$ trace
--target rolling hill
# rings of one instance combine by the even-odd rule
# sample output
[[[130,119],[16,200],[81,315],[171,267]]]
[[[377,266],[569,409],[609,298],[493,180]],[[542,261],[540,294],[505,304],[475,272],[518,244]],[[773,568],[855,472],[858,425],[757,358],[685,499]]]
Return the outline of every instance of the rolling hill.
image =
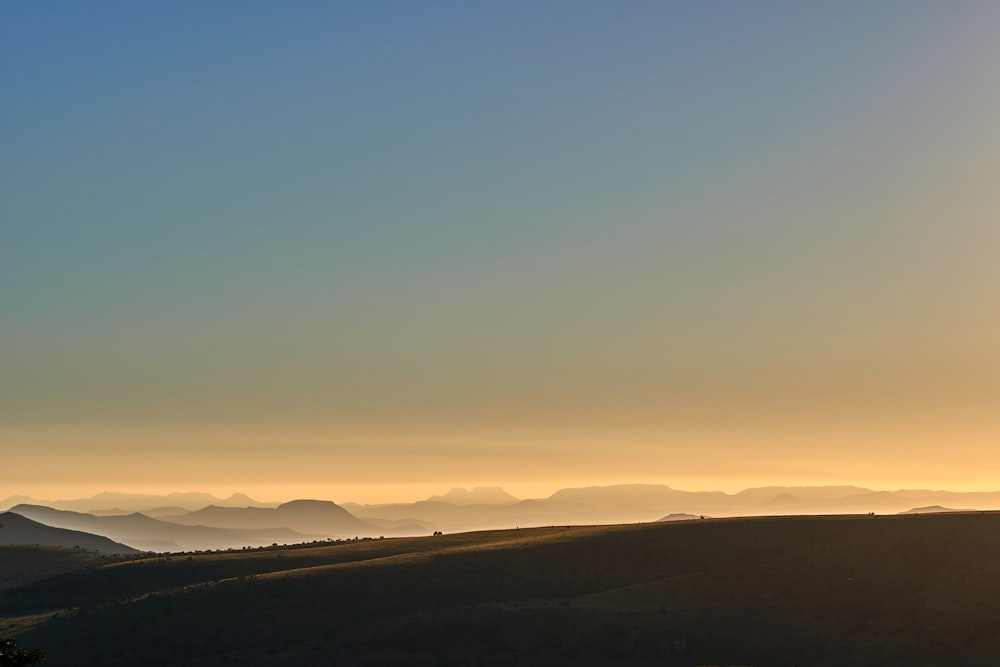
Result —
[[[187,525],[197,525],[231,529],[266,529],[280,527],[324,537],[379,536],[380,528],[356,517],[340,506],[330,501],[308,500],[296,500],[271,508],[246,507],[242,508],[210,506],[188,513],[163,516],[161,520]]]
[[[4,589],[27,584],[70,572],[91,568],[110,563],[123,558],[135,558],[135,553],[117,554],[109,554],[87,549],[59,546],[32,545],[0,545],[0,561],[3,565],[0,569],[0,592]],[[0,635],[4,633],[0,627]]]
[[[94,533],[145,551],[189,551],[265,545],[277,542],[282,543],[302,542],[316,537],[281,527],[257,530],[233,530],[196,525],[192,526],[178,524],[152,518],[139,513],[125,515],[95,516],[91,514],[53,509],[48,507],[22,504],[12,508],[12,512],[49,526]]]
[[[15,512],[0,513],[0,545],[38,545],[77,548],[108,554],[138,554],[140,551],[97,534],[76,530],[54,527],[40,523]]]
[[[783,665],[992,666],[1000,652],[1000,513],[725,519],[598,527],[556,527],[339,543],[125,562],[73,573],[7,591],[0,599],[0,619],[25,645],[48,651],[50,666],[124,664],[205,666],[228,663],[247,665],[380,664],[423,665]]]

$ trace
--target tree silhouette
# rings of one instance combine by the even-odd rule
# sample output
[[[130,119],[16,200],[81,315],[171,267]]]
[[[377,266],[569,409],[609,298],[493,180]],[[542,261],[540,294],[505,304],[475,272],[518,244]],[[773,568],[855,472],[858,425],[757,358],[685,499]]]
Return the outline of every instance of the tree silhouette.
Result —
[[[0,637],[0,667],[21,667],[32,665],[45,659],[45,653],[38,649],[32,650],[21,649],[17,647],[15,639],[7,637]]]

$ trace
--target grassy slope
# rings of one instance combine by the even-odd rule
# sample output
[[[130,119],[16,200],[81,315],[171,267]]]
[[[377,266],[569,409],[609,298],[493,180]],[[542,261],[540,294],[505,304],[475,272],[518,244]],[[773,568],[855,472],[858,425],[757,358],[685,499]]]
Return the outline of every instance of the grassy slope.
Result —
[[[756,518],[622,526],[531,529],[390,540],[144,560],[69,574],[0,595],[0,616],[62,613],[21,635],[21,644],[46,649],[52,664],[217,664],[226,659],[243,664],[420,664],[559,664],[769,664],[993,665],[1000,652],[1000,513],[925,516],[829,518]]]
[[[7,588],[26,584],[60,574],[98,566],[117,561],[118,557],[84,549],[50,546],[0,546],[0,590]]]

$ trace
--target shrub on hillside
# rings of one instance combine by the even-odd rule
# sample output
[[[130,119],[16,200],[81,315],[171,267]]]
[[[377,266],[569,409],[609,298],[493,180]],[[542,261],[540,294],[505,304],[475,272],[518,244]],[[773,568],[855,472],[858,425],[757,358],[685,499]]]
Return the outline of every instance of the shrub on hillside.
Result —
[[[7,637],[0,637],[0,667],[21,667],[32,665],[45,659],[45,654],[40,649],[30,650],[18,648],[15,639]]]

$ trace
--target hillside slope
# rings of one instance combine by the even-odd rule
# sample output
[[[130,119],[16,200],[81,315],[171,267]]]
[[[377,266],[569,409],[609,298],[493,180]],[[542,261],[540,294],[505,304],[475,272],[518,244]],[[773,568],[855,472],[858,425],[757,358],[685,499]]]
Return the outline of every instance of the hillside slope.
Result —
[[[316,537],[296,532],[287,528],[273,528],[257,530],[242,530],[226,529],[197,525],[181,525],[135,513],[125,515],[95,516],[91,514],[61,510],[41,506],[22,504],[14,507],[11,511],[47,525],[74,530],[81,530],[110,538],[146,551],[174,552],[178,551],[235,548],[247,545],[259,546],[275,543],[295,543]]]
[[[50,665],[129,664],[198,666],[232,662],[246,665],[375,664],[599,664],[908,665],[993,665],[1000,650],[1000,515],[989,513],[873,517],[795,517],[711,520],[605,527],[548,528],[367,541],[123,563],[6,591],[0,602],[2,622],[15,625],[25,644],[49,651]],[[29,615],[61,612],[65,615],[41,624]]]
[[[62,574],[103,565],[124,558],[136,558],[131,554],[110,554],[84,549],[59,546],[15,545],[0,547],[0,590],[16,586],[20,586]]]
[[[96,534],[75,530],[49,526],[13,512],[4,512],[0,517],[0,545],[34,545],[64,547],[86,549],[108,554],[137,554],[141,551]]]

